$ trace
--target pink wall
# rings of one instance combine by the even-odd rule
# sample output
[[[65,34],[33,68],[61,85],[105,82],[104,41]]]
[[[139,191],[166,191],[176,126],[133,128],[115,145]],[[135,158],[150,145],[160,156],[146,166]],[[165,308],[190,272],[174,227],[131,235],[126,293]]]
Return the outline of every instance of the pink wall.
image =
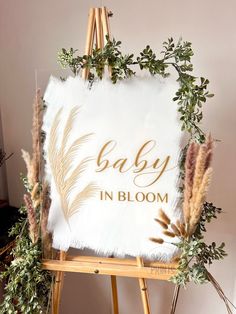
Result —
[[[7,188],[6,171],[6,166],[4,163],[0,168],[0,200],[6,200],[8,197]],[[4,151],[3,133],[2,128],[1,111],[0,109],[0,148]]]
[[[168,1],[159,0],[139,1],[120,1],[50,0],[0,0],[0,102],[2,113],[5,148],[9,153],[14,151],[14,157],[9,161],[7,169],[9,194],[11,203],[15,206],[21,202],[22,189],[18,173],[26,171],[20,156],[20,148],[31,149],[30,133],[32,112],[31,105],[35,88],[35,68],[38,73],[38,85],[44,89],[49,74],[59,68],[56,62],[57,51],[62,47],[76,47],[83,53],[88,10],[90,6],[107,5],[114,13],[111,23],[112,32],[115,38],[123,40],[123,51],[139,52],[147,43],[160,52],[162,42],[170,35],[177,39],[181,36],[187,40],[192,41],[195,53],[194,62],[197,75],[207,76],[211,82],[211,90],[217,95],[210,100],[204,110],[205,117],[203,127],[211,131],[214,137],[221,140],[217,146],[214,162],[214,178],[209,197],[218,206],[224,208],[224,213],[209,229],[208,240],[225,241],[229,255],[223,263],[217,263],[210,269],[224,288],[230,299],[236,302],[235,237],[235,197],[236,193],[235,184],[236,169],[235,164],[236,94],[235,90],[236,76],[236,21],[235,16],[236,4],[234,0],[217,1],[209,0],[194,1],[190,0]],[[108,278],[68,274],[66,278],[61,313],[66,314],[110,314],[110,294]],[[209,313],[224,314],[225,310],[220,300],[211,286],[207,285],[197,287],[191,284],[187,290],[181,292],[177,313],[182,314]],[[139,296],[137,280],[119,279],[121,313],[142,314],[141,303]],[[151,303],[154,313],[168,313],[173,287],[169,282],[150,282]]]

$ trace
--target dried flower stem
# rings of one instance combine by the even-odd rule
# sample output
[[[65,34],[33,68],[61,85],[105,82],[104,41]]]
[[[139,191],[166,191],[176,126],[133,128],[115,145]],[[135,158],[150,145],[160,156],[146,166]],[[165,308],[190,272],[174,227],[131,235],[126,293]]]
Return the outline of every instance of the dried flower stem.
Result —
[[[155,238],[151,237],[150,239],[149,237],[149,240],[155,243],[162,244],[164,243],[164,240],[161,238]]]
[[[42,193],[42,201],[41,220],[41,233],[43,249],[43,256],[46,258],[50,258],[52,254],[52,237],[51,233],[48,232],[47,227],[48,222],[49,210],[51,202],[49,196],[49,188],[48,183],[44,182],[43,184]]]
[[[188,149],[186,157],[185,166],[185,171],[184,190],[184,195],[183,210],[185,219],[185,223],[188,223],[190,218],[190,211],[189,202],[192,196],[192,191],[194,175],[195,164],[196,162],[196,157],[198,150],[198,145],[195,143],[191,143]]]
[[[36,214],[35,210],[33,206],[32,201],[29,195],[27,194],[24,195],[24,200],[27,210],[27,214],[29,226],[29,235],[33,244],[37,243],[39,236],[37,221]]]
[[[209,134],[205,143],[201,145],[195,143],[191,143],[188,148],[186,156],[185,167],[184,192],[183,210],[183,214],[186,226],[185,230],[186,232],[185,236],[188,237],[192,235],[201,216],[202,208],[210,182],[212,174],[212,168],[210,168],[211,163],[212,159],[213,145],[213,140]],[[180,228],[177,223],[177,227]]]
[[[165,212],[161,209],[159,210],[159,214],[160,220],[162,220],[165,224],[169,225],[171,221],[170,219]]]
[[[159,223],[163,229],[168,229],[168,225],[164,222],[161,220],[157,218],[154,220]]]
[[[39,182],[40,178],[41,164],[41,137],[42,117],[42,105],[41,101],[40,90],[38,89],[36,93],[35,99],[33,107],[33,119],[32,136],[32,140],[33,152],[32,156],[33,172],[33,178],[34,182]]]

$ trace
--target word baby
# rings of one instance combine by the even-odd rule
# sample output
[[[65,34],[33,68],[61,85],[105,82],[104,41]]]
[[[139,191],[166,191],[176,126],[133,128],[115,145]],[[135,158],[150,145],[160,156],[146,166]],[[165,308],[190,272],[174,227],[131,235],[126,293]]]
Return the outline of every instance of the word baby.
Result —
[[[133,179],[133,183],[138,187],[149,187],[158,181],[166,171],[173,169],[167,167],[170,162],[170,156],[168,155],[161,160],[159,157],[155,157],[154,160],[150,160],[149,155],[154,152],[157,145],[155,140],[148,140],[140,147],[132,160],[128,160],[128,158],[122,157],[123,158],[113,159],[112,161],[112,154],[115,150],[117,143],[115,140],[110,140],[103,145],[97,157],[96,161],[97,167],[96,172],[102,172],[110,168],[117,169],[121,173],[125,173],[130,172],[134,175]]]

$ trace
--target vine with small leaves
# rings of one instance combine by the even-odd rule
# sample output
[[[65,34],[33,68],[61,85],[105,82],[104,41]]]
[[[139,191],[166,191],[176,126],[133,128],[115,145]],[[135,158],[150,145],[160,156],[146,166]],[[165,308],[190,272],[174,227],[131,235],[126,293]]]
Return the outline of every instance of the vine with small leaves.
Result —
[[[206,244],[204,240],[204,232],[206,232],[206,223],[210,223],[212,219],[217,218],[217,215],[221,213],[222,209],[215,207],[212,203],[204,202],[203,209],[197,227],[193,235],[189,238],[181,238],[179,242],[174,244],[178,247],[181,253],[180,254],[178,265],[177,274],[172,277],[171,281],[177,285],[185,287],[187,283],[192,281],[197,284],[201,284],[209,282],[208,272],[206,267],[212,264],[213,260],[221,260],[227,255],[224,249],[225,245],[223,241],[218,247],[214,241],[210,244]]]
[[[69,67],[75,76],[79,74],[82,68],[89,68],[89,81],[91,85],[97,79],[102,79],[105,67],[108,66],[111,71],[111,80],[114,84],[121,80],[135,76],[134,66],[138,66],[140,70],[147,70],[153,76],[158,75],[164,78],[169,76],[171,67],[177,71],[178,76],[179,88],[172,99],[177,102],[180,115],[180,119],[182,123],[182,130],[186,130],[194,138],[200,143],[204,142],[205,138],[204,133],[199,126],[202,119],[202,106],[209,97],[213,97],[213,94],[208,91],[209,80],[202,77],[198,82],[198,78],[192,75],[193,67],[191,59],[193,55],[192,45],[190,42],[180,40],[175,44],[172,37],[163,43],[163,49],[160,54],[159,59],[148,44],[141,52],[139,56],[135,58],[133,54],[122,54],[120,49],[121,41],[111,40],[107,37],[107,42],[103,49],[93,49],[91,55],[76,56],[77,51],[72,48],[68,50],[63,48],[58,54],[58,60],[62,68]]]
[[[14,238],[14,246],[11,252],[11,260],[10,264],[5,265],[4,270],[0,276],[0,280],[4,280],[5,285],[4,290],[3,301],[0,306],[0,314],[15,314],[19,313],[26,314],[49,314],[51,290],[54,281],[54,277],[53,273],[42,269],[42,258],[49,258],[53,256],[53,252],[51,246],[51,235],[47,229],[47,219],[49,211],[50,201],[48,191],[48,185],[42,178],[42,138],[41,129],[44,105],[41,99],[40,92],[38,89],[35,99],[33,107],[32,140],[33,151],[32,156],[27,152],[22,150],[22,156],[26,164],[27,172],[27,177],[21,176],[22,181],[25,189],[24,200],[24,205],[19,209],[20,215],[20,219],[11,229],[9,235]]]
[[[0,275],[0,280],[4,280],[6,284],[4,290],[5,292],[3,301],[0,306],[0,314],[15,314],[19,313],[30,314],[49,314],[51,289],[53,278],[51,273],[42,269],[41,261],[42,259],[42,244],[40,239],[35,243],[33,243],[29,235],[27,212],[26,206],[22,205],[19,210],[21,217],[19,221],[13,226],[9,232],[9,236],[15,238],[15,247],[11,250],[12,261],[9,265],[5,265],[5,270]],[[27,191],[28,191],[28,183],[26,178],[23,178],[23,182]],[[37,221],[40,215],[38,209],[37,216]]]

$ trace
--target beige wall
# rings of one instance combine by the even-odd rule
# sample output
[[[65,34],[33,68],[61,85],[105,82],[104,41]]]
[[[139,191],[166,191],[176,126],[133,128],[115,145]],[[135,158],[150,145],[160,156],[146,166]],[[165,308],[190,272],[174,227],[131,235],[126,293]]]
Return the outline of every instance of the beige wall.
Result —
[[[6,167],[5,162],[0,168],[0,200],[6,200],[8,197],[7,189],[6,172]],[[0,148],[4,151],[3,133],[2,130],[1,111],[1,109],[0,112]]]
[[[211,269],[229,297],[236,302],[235,237],[235,220],[236,216],[235,199],[236,192],[235,185],[236,168],[235,163],[236,149],[235,145],[236,113],[236,21],[235,16],[236,4],[234,0],[217,1],[209,0],[194,1],[190,0],[168,1],[159,0],[141,1],[124,1],[46,0],[0,0],[0,103],[2,112],[5,148],[8,153],[14,152],[14,157],[9,161],[7,169],[10,200],[14,206],[21,202],[22,190],[18,173],[26,171],[20,156],[21,147],[30,150],[31,106],[35,88],[35,69],[38,69],[38,85],[44,88],[49,74],[57,69],[56,58],[57,51],[62,47],[75,47],[83,51],[89,6],[107,5],[114,13],[111,23],[113,36],[123,41],[123,51],[139,52],[146,44],[150,44],[155,50],[160,51],[162,41],[171,35],[177,39],[181,36],[185,39],[192,41],[195,53],[194,61],[197,75],[205,75],[211,80],[211,89],[216,95],[206,106],[204,110],[205,116],[203,126],[206,130],[211,130],[214,137],[221,140],[215,152],[214,167],[214,178],[209,197],[217,206],[224,208],[224,213],[209,229],[209,240],[225,241],[229,255],[223,263],[216,263]],[[105,314],[110,313],[110,296],[108,279],[104,278],[70,274],[66,276],[62,307],[62,314]],[[185,291],[181,292],[177,314],[212,313],[221,314],[225,313],[224,307],[212,287],[208,285],[198,287],[192,285]],[[137,281],[129,279],[119,279],[121,306],[121,314],[142,313]],[[168,313],[173,286],[166,282],[150,282],[151,292],[151,304],[155,313]]]

